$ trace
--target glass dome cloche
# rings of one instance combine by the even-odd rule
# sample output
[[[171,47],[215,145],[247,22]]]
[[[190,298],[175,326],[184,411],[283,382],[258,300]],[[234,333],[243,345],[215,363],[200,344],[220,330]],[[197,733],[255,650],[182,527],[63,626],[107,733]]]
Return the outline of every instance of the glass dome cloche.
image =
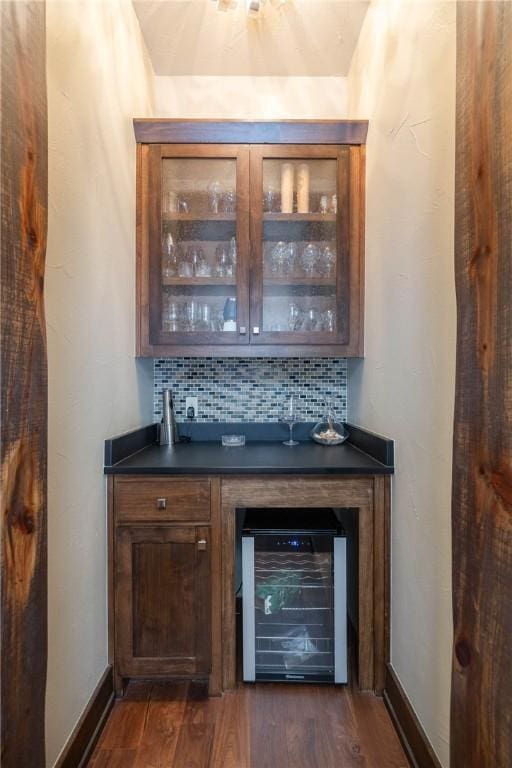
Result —
[[[342,444],[348,437],[348,433],[344,426],[340,422],[336,421],[333,409],[329,405],[324,419],[317,423],[310,433],[311,438],[318,443],[327,446],[332,446]]]

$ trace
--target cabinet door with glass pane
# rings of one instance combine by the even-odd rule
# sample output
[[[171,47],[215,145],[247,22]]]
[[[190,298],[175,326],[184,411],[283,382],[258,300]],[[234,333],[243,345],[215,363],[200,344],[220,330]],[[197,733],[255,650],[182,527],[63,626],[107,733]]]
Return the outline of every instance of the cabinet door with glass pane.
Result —
[[[351,289],[359,280],[358,265],[351,242],[351,207],[360,201],[350,200],[355,186],[351,184],[351,148],[336,146],[271,146],[251,146],[251,238],[253,266],[251,288],[251,344],[324,346],[335,345],[349,350],[355,343],[351,330],[351,321],[358,314],[357,297]]]
[[[248,211],[249,153],[247,146],[229,145],[155,145],[147,148],[147,188],[141,191],[147,198],[148,224],[147,335],[151,346],[182,346],[200,345],[206,350],[212,345],[235,345],[248,343],[248,251],[249,217]]]

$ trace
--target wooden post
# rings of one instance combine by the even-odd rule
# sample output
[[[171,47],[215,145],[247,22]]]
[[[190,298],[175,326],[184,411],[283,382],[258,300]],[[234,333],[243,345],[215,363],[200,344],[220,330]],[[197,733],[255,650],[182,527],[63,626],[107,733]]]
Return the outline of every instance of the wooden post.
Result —
[[[47,376],[46,343],[43,295],[47,223],[47,136],[45,2],[0,2],[1,38],[1,365],[1,480],[2,484],[1,611],[2,668],[1,703],[2,768],[40,768],[45,765],[44,717],[47,655]]]
[[[454,642],[451,711],[451,768],[510,768],[512,756],[512,402],[512,4],[508,2],[462,2],[457,4],[457,115],[455,261],[457,297],[457,362],[453,472],[453,586]]]

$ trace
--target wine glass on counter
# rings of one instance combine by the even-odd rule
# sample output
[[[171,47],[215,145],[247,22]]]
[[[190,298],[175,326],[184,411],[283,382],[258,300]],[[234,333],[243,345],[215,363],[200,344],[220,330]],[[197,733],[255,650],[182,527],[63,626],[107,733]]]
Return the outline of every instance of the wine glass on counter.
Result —
[[[298,412],[294,396],[292,394],[286,402],[279,420],[288,425],[290,432],[289,440],[283,442],[284,445],[291,446],[295,446],[299,444],[296,440],[293,439],[293,427],[300,422],[300,416]]]

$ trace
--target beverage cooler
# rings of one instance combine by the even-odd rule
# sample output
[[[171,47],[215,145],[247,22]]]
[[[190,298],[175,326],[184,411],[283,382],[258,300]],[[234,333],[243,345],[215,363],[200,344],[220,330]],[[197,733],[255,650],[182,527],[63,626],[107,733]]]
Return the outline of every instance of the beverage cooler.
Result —
[[[347,629],[346,540],[344,532],[333,511],[328,509],[301,509],[279,510],[247,510],[242,536],[243,620],[243,677],[245,681],[274,681],[347,683]]]

